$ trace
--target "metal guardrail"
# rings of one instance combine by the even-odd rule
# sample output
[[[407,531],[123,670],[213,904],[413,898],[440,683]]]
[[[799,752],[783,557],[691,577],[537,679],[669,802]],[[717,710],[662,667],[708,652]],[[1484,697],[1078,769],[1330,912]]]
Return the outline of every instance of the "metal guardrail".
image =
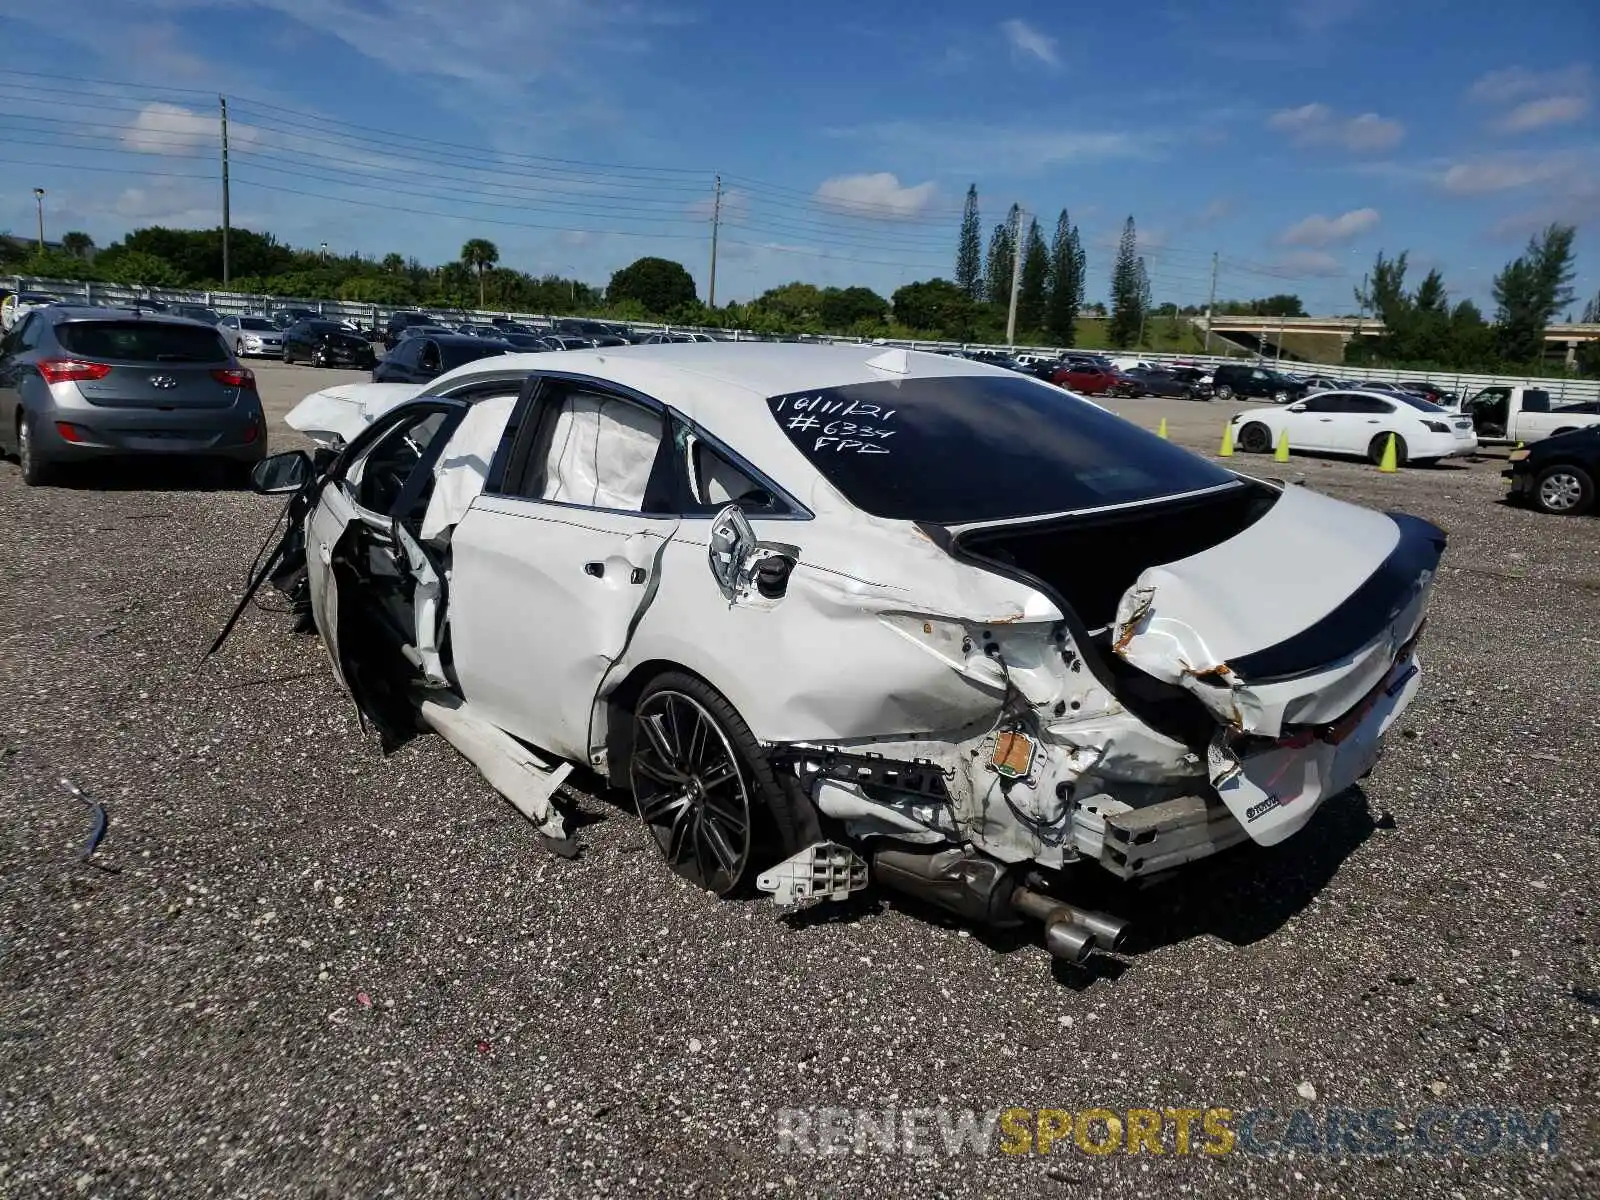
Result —
[[[223,314],[267,313],[287,307],[308,307],[324,315],[378,329],[396,307],[347,301],[309,300],[278,296],[165,288],[144,288],[98,282],[68,281],[18,277],[10,281],[13,290],[45,293],[63,299],[81,299],[91,303],[118,304],[142,299],[206,305]],[[1467,397],[1486,387],[1521,385],[1546,389],[1556,404],[1600,401],[1600,381],[1566,377],[1508,376],[1478,373],[1430,372],[1303,363],[1280,364],[1268,357],[1112,351],[1109,358],[1136,358],[1154,364],[1188,364],[1213,366],[1228,362],[1249,362],[1268,367],[1294,369],[1351,380],[1426,381]],[[883,339],[881,344],[911,349],[1052,353],[1072,350],[1068,347],[1011,347],[1006,345],[933,340]],[[500,310],[446,310],[437,306],[406,306],[405,311],[451,312],[463,320],[486,320],[493,317],[548,322],[570,314],[539,314]],[[623,323],[637,331],[702,330],[698,327],[631,320]],[[752,331],[708,329],[702,331],[740,340],[761,338]],[[864,339],[827,336],[807,337],[807,341],[861,343]]]

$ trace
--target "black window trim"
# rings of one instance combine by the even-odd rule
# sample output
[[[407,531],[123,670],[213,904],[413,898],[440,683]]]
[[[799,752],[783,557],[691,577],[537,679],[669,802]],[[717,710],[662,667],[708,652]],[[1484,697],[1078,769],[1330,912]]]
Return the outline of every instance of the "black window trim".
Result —
[[[447,413],[445,422],[430,445],[430,453],[436,443],[438,452],[428,464],[429,471],[470,409],[470,404],[462,400],[434,396],[415,398],[384,414],[345,445],[327,471],[327,478],[342,488],[346,500],[355,511],[356,519],[368,524],[372,510],[359,503],[348,483],[348,471],[356,459],[362,457],[380,440],[421,410],[440,411]],[[375,514],[391,520],[391,514]]]

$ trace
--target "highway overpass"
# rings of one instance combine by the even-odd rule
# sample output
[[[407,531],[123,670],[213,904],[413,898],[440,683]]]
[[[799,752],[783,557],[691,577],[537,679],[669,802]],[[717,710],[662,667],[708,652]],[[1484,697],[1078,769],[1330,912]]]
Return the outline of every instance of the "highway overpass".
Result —
[[[1386,332],[1383,323],[1375,318],[1348,317],[1288,317],[1228,316],[1216,315],[1211,320],[1211,334],[1243,348],[1264,355],[1316,361],[1339,362],[1343,360],[1343,348],[1355,337],[1377,337]],[[1600,323],[1567,323],[1550,325],[1545,332],[1546,357],[1564,361],[1569,368],[1573,366],[1577,349],[1582,342],[1600,340]],[[1205,330],[1205,317],[1198,317],[1193,320],[1198,329]]]

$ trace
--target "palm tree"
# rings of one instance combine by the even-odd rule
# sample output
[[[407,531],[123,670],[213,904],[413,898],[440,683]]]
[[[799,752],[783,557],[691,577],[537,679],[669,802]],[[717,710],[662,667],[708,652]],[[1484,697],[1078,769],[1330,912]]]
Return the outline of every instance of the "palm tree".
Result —
[[[472,238],[463,245],[460,257],[462,263],[477,272],[479,285],[479,309],[485,305],[484,282],[487,269],[498,262],[499,253],[494,243],[484,238]]]

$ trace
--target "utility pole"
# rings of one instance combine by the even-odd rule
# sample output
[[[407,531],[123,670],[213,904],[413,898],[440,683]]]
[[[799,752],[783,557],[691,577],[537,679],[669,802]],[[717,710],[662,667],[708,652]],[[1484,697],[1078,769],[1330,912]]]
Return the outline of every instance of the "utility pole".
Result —
[[[1024,218],[1026,214],[1019,207],[1013,230],[1014,251],[1013,270],[1008,309],[1007,332],[1007,344],[1012,348],[1015,344],[1015,328],[1020,285],[1023,253],[1022,236]]]
[[[1212,349],[1210,345],[1212,329],[1213,314],[1216,296],[1216,289],[1218,270],[1218,254],[1214,251],[1210,284],[1210,291],[1206,310],[1205,329],[1205,351],[1208,355]]]
[[[44,224],[42,210],[42,202],[46,192],[44,188],[36,187],[32,190],[36,199],[37,221],[37,239],[39,256],[43,256],[45,248]]]
[[[222,283],[226,289],[230,281],[230,193],[228,124],[226,96],[219,95],[221,135],[222,220]]]
[[[710,267],[707,308],[715,308],[715,300],[718,238],[720,221],[721,188],[720,173],[715,176],[712,223]]]

